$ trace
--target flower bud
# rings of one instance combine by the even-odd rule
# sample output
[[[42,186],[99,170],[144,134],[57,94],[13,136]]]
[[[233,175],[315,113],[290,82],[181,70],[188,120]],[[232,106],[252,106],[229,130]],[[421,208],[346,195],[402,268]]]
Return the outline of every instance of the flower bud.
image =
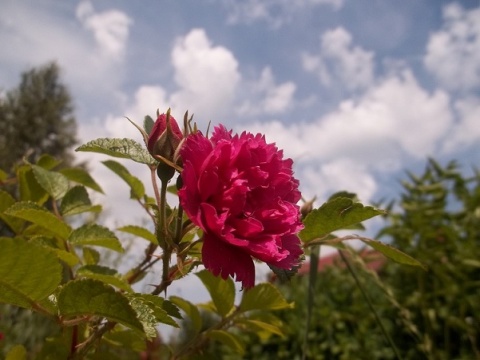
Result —
[[[183,134],[174,118],[168,113],[159,115],[148,138],[148,142],[147,147],[149,152],[153,155],[159,155],[169,160],[173,161],[173,156],[183,137]]]

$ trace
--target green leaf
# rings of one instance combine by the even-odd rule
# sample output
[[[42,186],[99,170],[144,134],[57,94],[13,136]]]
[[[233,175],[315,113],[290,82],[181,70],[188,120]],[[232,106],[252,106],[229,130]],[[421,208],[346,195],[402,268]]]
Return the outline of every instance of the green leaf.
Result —
[[[305,228],[299,234],[301,239],[306,242],[325,236],[334,231],[347,228],[378,215],[385,214],[385,211],[369,206],[365,206],[360,203],[356,202],[349,198],[341,197],[337,197],[325,203],[318,209],[314,210],[308,214],[304,221]]]
[[[92,206],[88,193],[85,187],[79,185],[71,188],[65,195],[62,200],[60,207],[60,211],[63,216],[69,216],[74,215],[85,212],[100,212],[102,208],[98,205],[96,206]]]
[[[3,220],[6,225],[16,234],[21,233],[24,223],[24,221],[14,217],[4,214],[5,210],[6,210],[16,202],[14,198],[7,192],[0,189],[0,219]]]
[[[241,323],[245,325],[247,330],[254,332],[262,339],[266,339],[272,334],[278,335],[282,337],[286,337],[284,333],[279,326],[275,325],[271,323],[253,319],[243,319],[237,323]]]
[[[47,297],[52,294],[61,282],[62,268],[55,255],[47,249],[33,243],[28,243],[18,239],[0,238],[0,302],[7,303],[26,308],[32,308],[33,304]]]
[[[245,354],[245,348],[239,337],[231,333],[224,330],[212,330],[207,333],[207,335],[210,339],[221,342],[229,347],[237,353],[242,356]]]
[[[108,138],[98,138],[100,139],[93,140],[77,148],[76,151],[94,152],[108,155],[119,158],[126,158],[141,163],[149,165],[155,165],[157,162],[142,145],[132,139]]]
[[[130,286],[126,281],[119,277],[117,271],[113,269],[104,266],[96,265],[84,265],[77,270],[77,276],[87,278],[99,280],[105,283],[116,287],[122,290],[129,292],[133,292]]]
[[[130,305],[135,311],[138,318],[142,324],[145,333],[148,339],[153,339],[157,337],[157,332],[156,327],[157,323],[156,318],[154,314],[154,310],[148,305],[140,298],[133,296],[128,296]]]
[[[157,323],[162,323],[173,326],[178,328],[179,327],[175,320],[170,316],[164,308],[164,303],[165,303],[164,299],[158,296],[153,295],[149,294],[141,294],[137,293],[135,294],[129,295],[130,300],[135,299],[141,301],[152,310],[152,314],[154,315],[156,320],[154,326]],[[178,308],[175,307],[175,308],[178,313]],[[174,305],[170,303],[171,306],[175,306]]]
[[[262,283],[248,290],[244,293],[239,307],[241,311],[262,310],[276,310],[288,308],[292,308],[293,304],[288,303],[276,287],[269,283]]]
[[[101,339],[104,340],[109,344],[123,349],[131,349],[137,352],[141,352],[146,350],[146,344],[145,337],[134,331],[120,326],[116,326],[113,330],[106,333]]]
[[[101,187],[95,181],[86,170],[79,168],[65,168],[58,171],[65,176],[71,181],[78,183],[103,194],[104,193]]]
[[[57,246],[57,240],[50,236],[39,235],[36,231],[35,234],[30,240],[30,242],[40,245],[46,248],[55,254],[59,260],[63,261],[71,267],[77,264],[80,260],[76,254],[66,251],[62,249]]]
[[[199,312],[198,307],[188,301],[176,296],[170,296],[170,301],[184,311],[188,318],[191,320],[194,332],[199,333],[202,327],[202,319]]]
[[[74,245],[82,245],[99,246],[103,247],[108,248],[115,251],[122,252],[124,251],[120,242],[114,233],[107,228],[96,224],[87,224],[73,231],[68,238],[69,242]]]
[[[111,160],[107,160],[102,162],[105,166],[111,170],[116,174],[123,180],[128,184],[131,190],[131,199],[142,199],[145,194],[145,189],[143,183],[136,177],[130,174],[127,168],[121,164],[115,161]]]
[[[145,131],[149,136],[151,132],[155,123],[152,117],[148,115],[146,115],[144,119],[144,120],[143,126]]]
[[[56,216],[40,206],[31,202],[20,202],[13,205],[5,211],[5,214],[23,219],[31,222],[47,230],[51,233],[58,236],[63,239],[66,239],[72,230],[68,225],[56,217]]]
[[[135,330],[139,331],[143,333],[143,327],[137,316],[136,312],[129,303],[127,297],[120,293],[115,291],[112,287],[98,280],[92,279],[81,279],[68,282],[60,291],[57,298],[57,302],[60,314],[65,317],[71,317],[90,316],[94,315],[107,318],[109,320],[117,322]]]
[[[14,345],[9,351],[6,356],[5,360],[27,360],[27,352],[24,346],[22,345]]]
[[[7,180],[8,176],[8,174],[4,171],[1,169],[0,170],[0,181],[4,181]]]
[[[277,277],[282,283],[288,282],[292,277],[296,275],[301,265],[300,264],[295,266],[290,269],[287,269],[279,268],[275,266],[268,264],[267,264]]]
[[[132,225],[128,225],[117,229],[117,230],[137,236],[147,240],[154,244],[157,244],[156,235],[151,232],[147,229],[139,226]]]
[[[92,248],[91,248],[84,246],[82,250],[83,250],[83,258],[85,263],[89,265],[93,265],[98,264],[100,257],[100,256],[99,252]]]
[[[361,237],[358,239],[381,253],[390,259],[398,263],[405,265],[415,266],[420,267],[426,270],[426,267],[421,263],[415,259],[392,246],[375,240],[374,240]]]
[[[169,300],[161,299],[163,300],[162,305],[162,309],[166,311],[168,315],[169,315],[178,319],[182,319],[183,318],[180,313],[179,308],[170,301]]]
[[[235,287],[233,281],[230,277],[225,280],[218,276],[214,276],[209,270],[203,270],[195,274],[200,278],[200,279],[207,289],[217,310],[218,314],[224,317],[230,313],[234,307],[235,293]]]
[[[48,198],[48,193],[40,185],[37,181],[30,166],[25,165],[19,168],[17,173],[19,184],[20,200],[25,201],[30,201],[35,202],[39,204],[43,204]]]
[[[39,166],[35,165],[31,165],[33,173],[37,181],[42,187],[53,199],[58,200],[64,196],[68,189],[68,180],[65,176],[58,172],[46,170]]]
[[[36,163],[36,164],[46,170],[51,170],[57,166],[62,162],[56,159],[52,156],[48,154],[42,154]]]

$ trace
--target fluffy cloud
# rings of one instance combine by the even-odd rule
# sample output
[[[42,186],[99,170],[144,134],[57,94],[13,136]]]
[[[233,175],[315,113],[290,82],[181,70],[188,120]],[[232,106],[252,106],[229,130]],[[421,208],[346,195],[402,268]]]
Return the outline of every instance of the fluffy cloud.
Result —
[[[189,109],[194,110],[196,114],[200,114],[203,119],[210,120],[216,120],[228,112],[234,99],[236,89],[240,79],[240,75],[238,71],[238,63],[233,54],[225,47],[213,46],[203,29],[193,29],[185,36],[178,39],[173,49],[171,57],[175,72],[175,80],[180,89],[170,96],[172,107],[182,112]]]
[[[237,113],[241,116],[248,115],[254,115],[265,114],[270,115],[281,114],[288,110],[293,106],[294,96],[296,89],[296,85],[292,82],[287,82],[277,85],[276,83],[270,67],[263,68],[263,70],[258,81],[253,82],[252,84],[246,85],[245,94],[248,94],[248,99],[243,102],[237,109]]]
[[[83,1],[78,6],[76,10],[77,17],[81,22],[85,28],[92,32],[99,48],[105,55],[114,59],[122,58],[124,54],[129,33],[129,28],[133,21],[124,13],[118,10],[110,10],[100,13],[95,13],[92,3],[89,1]]]
[[[313,55],[305,52],[302,56],[303,66],[305,70],[316,73],[324,86],[333,86],[335,82],[338,82],[349,90],[355,90],[365,88],[372,84],[374,77],[374,70],[373,53],[352,44],[352,36],[342,26],[326,32],[321,36],[321,43],[319,55]]]
[[[244,1],[228,0],[220,0],[222,4],[226,8],[229,13],[227,21],[232,24],[241,23],[245,23],[249,24],[258,21],[265,21],[273,27],[277,28],[288,22],[292,21],[293,16],[300,12],[312,7],[322,5],[327,5],[336,10],[340,9],[344,5],[344,0],[248,0]]]
[[[430,94],[420,86],[410,71],[405,71],[380,81],[357,100],[347,100],[341,103],[336,110],[321,117],[312,123],[292,123],[287,125],[277,122],[252,124],[251,130],[266,133],[269,141],[275,141],[279,147],[285,149],[286,155],[293,158],[300,169],[306,194],[318,193],[320,182],[322,195],[345,189],[357,191],[365,202],[371,199],[377,188],[371,172],[378,171],[388,172],[399,170],[407,159],[420,159],[439,151],[439,142],[444,139],[453,126],[453,116],[448,95],[440,90]]]
[[[480,109],[480,98],[477,96],[469,96],[455,102],[454,107],[458,117],[458,121],[455,125],[446,141],[442,150],[446,153],[451,153],[458,149],[463,149],[467,148],[476,142],[480,142],[480,123],[479,119]]]
[[[424,63],[426,67],[438,80],[441,84],[449,89],[456,90],[471,90],[480,88],[480,10],[478,7],[468,11],[464,9],[458,3],[453,3],[444,7],[443,11],[444,23],[440,30],[431,34],[424,59]]]

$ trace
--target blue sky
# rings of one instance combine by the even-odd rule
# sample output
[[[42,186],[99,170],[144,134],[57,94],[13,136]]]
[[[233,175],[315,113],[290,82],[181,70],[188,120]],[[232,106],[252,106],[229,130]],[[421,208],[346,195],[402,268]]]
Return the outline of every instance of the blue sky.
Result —
[[[296,173],[306,198],[317,195],[321,201],[340,189],[356,192],[364,203],[397,196],[404,169],[420,169],[429,155],[443,161],[459,159],[466,169],[480,164],[480,4],[478,0],[452,1],[308,0],[257,0],[111,1],[1,0],[0,22],[0,86],[5,90],[18,84],[20,72],[52,60],[57,61],[74,98],[81,140],[85,142],[98,137],[140,137],[123,116],[142,122],[144,115],[171,107],[173,115],[180,120],[187,109],[202,128],[220,123],[239,131],[262,132],[294,159]],[[81,154],[79,158],[89,160],[95,176],[107,192],[107,198],[99,198],[119,225],[142,221],[141,208],[135,216],[124,184],[117,180],[98,162],[106,157]],[[149,179],[145,169],[135,166],[131,170],[142,179]]]

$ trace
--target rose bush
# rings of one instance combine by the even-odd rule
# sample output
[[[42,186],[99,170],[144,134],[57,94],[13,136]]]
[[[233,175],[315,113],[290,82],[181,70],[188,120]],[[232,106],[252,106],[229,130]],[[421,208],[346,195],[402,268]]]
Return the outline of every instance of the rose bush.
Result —
[[[223,126],[215,128],[210,140],[200,132],[191,134],[187,137],[180,151],[184,167],[181,174],[183,186],[179,191],[180,203],[191,220],[203,230],[202,260],[206,268],[216,275],[225,279],[230,276],[241,282],[243,287],[247,289],[254,286],[255,278],[254,258],[281,269],[290,269],[299,263],[300,258],[303,253],[297,233],[303,228],[297,203],[301,197],[298,187],[299,183],[293,176],[292,159],[283,159],[283,152],[273,144],[267,144],[264,137],[260,134],[255,135],[245,132],[240,135],[234,135]]]

